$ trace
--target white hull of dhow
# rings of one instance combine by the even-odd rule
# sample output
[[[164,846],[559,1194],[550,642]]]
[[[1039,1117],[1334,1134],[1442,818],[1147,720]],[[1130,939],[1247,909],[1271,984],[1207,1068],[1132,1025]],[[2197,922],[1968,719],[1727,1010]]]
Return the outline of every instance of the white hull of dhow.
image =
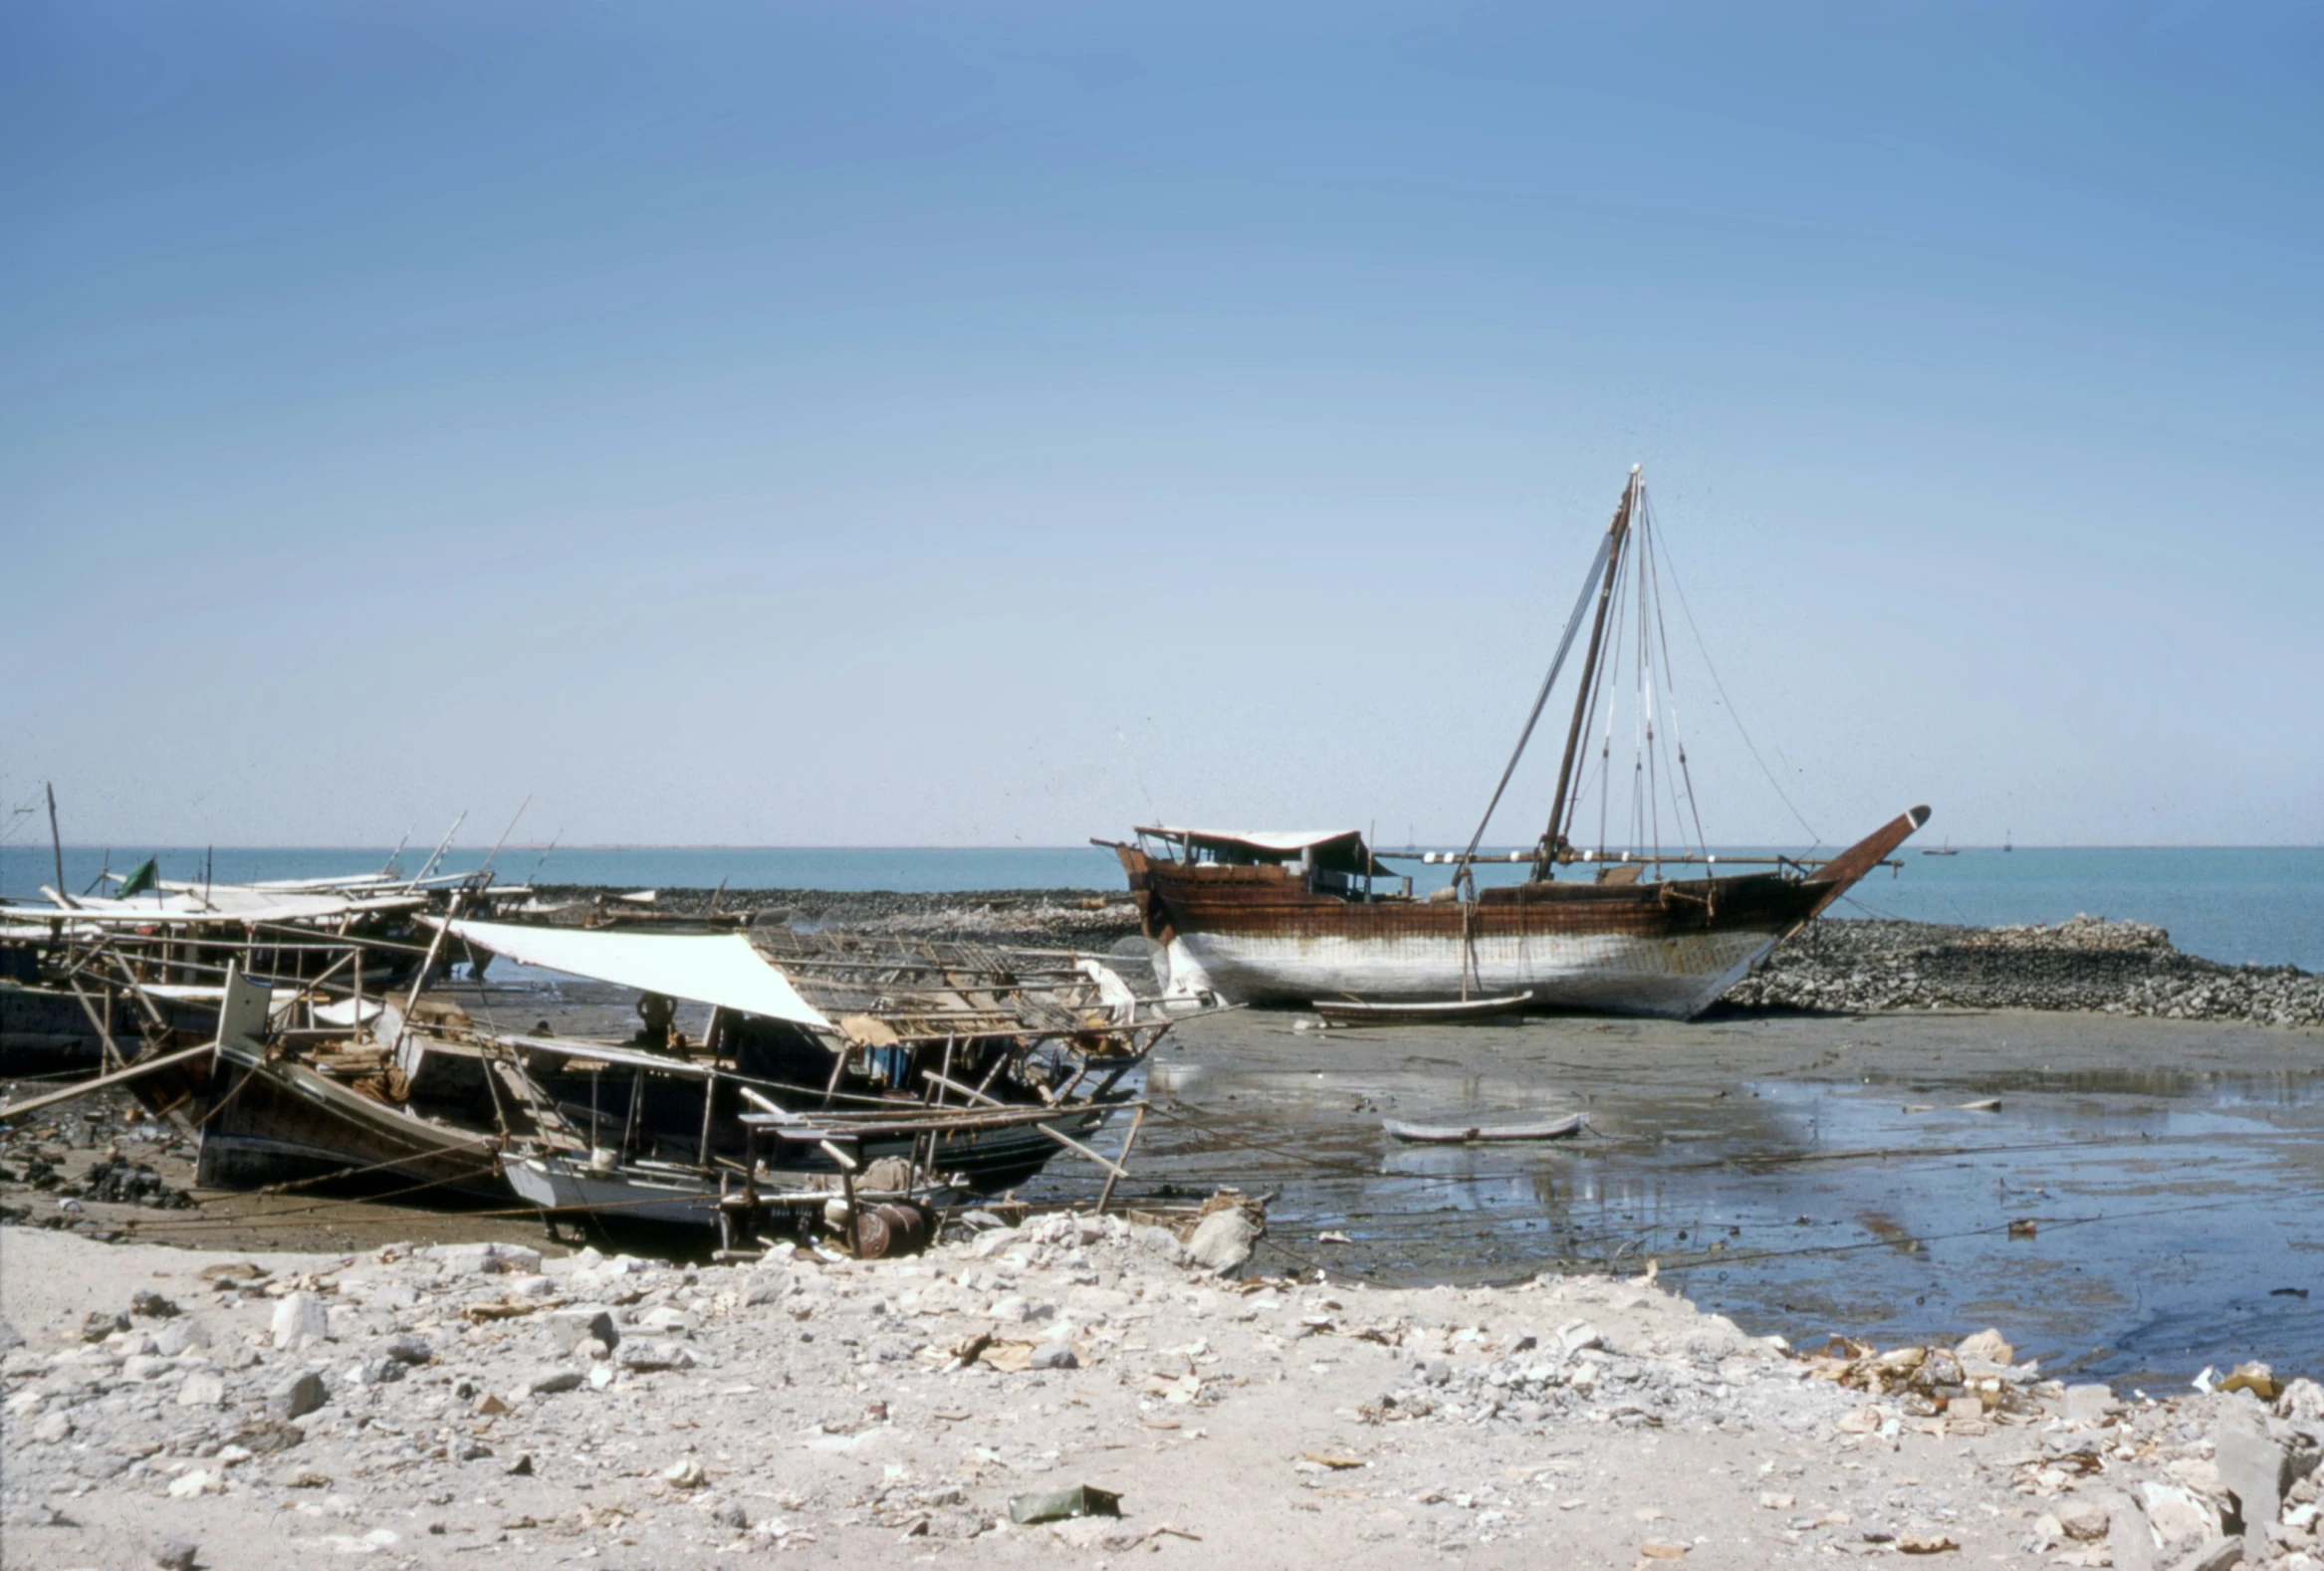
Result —
[[[1532,1010],[1601,1012],[1680,1018],[1698,1015],[1757,966],[1780,940],[1776,932],[1731,931],[1660,936],[1528,934],[1471,938],[1406,935],[1376,938],[1179,934],[1166,946],[1166,995],[1176,999],[1214,998],[1228,1004],[1307,1005],[1319,998],[1385,1002],[1436,1001],[1463,997],[1464,950],[1470,958],[1467,992],[1479,998],[1529,992]]]

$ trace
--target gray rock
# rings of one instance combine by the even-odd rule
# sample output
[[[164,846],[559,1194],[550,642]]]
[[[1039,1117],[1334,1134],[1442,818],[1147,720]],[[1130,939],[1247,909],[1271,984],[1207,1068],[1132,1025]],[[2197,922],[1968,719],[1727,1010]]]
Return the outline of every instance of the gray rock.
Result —
[[[1215,1212],[1199,1224],[1186,1247],[1186,1254],[1197,1266],[1224,1275],[1239,1269],[1251,1256],[1260,1230],[1239,1206]]]
[[[276,1385],[266,1397],[266,1411],[269,1418],[281,1421],[296,1419],[321,1408],[329,1399],[328,1389],[321,1375],[313,1370],[295,1373]]]
[[[2070,1420],[2083,1423],[2096,1423],[2112,1412],[2121,1411],[2124,1406],[2109,1387],[2101,1384],[2080,1384],[2067,1386],[2064,1393],[2065,1416]]]
[[[431,1346],[425,1339],[415,1335],[404,1334],[390,1337],[381,1348],[385,1356],[405,1365],[418,1366],[430,1363],[434,1356]]]
[[[25,1346],[25,1338],[6,1320],[0,1318],[0,1355]]]
[[[558,1354],[570,1354],[581,1343],[592,1339],[611,1349],[619,1344],[620,1332],[609,1309],[599,1305],[569,1306],[551,1312],[547,1322],[551,1345]]]
[[[33,1439],[40,1444],[55,1446],[69,1439],[74,1432],[73,1420],[63,1412],[51,1412],[43,1416],[34,1426],[32,1431]]]
[[[2101,1500],[2085,1497],[2072,1497],[2060,1501],[2053,1509],[2053,1514],[2066,1537],[2084,1541],[2093,1541],[2106,1537],[2110,1527],[2110,1516],[2106,1505]]]
[[[328,1312],[318,1296],[304,1292],[292,1292],[278,1301],[272,1322],[272,1344],[278,1350],[294,1350],[328,1339],[330,1332]]]
[[[1585,1319],[1567,1323],[1558,1334],[1560,1343],[1566,1355],[1571,1356],[1588,1349],[1610,1349],[1605,1334]]]
[[[2245,1544],[2241,1536],[2219,1538],[2188,1555],[2173,1567],[2173,1571],[2225,1571],[2244,1558]]]
[[[1183,1263],[1186,1257],[1186,1248],[1170,1230],[1157,1226],[1140,1225],[1132,1227],[1129,1236],[1137,1247],[1157,1255],[1173,1265]]]
[[[541,1271],[542,1258],[539,1251],[522,1245],[500,1242],[477,1242],[441,1245],[425,1252],[448,1271],[458,1274],[486,1275],[499,1274],[531,1275]]]
[[[83,1323],[81,1335],[83,1341],[89,1343],[101,1343],[115,1333],[129,1330],[129,1323],[126,1317],[118,1314],[101,1311],[92,1311]]]
[[[188,1374],[179,1386],[176,1401],[179,1406],[196,1407],[218,1407],[226,1400],[226,1383],[222,1372],[197,1370]]]
[[[2252,1400],[2230,1400],[2221,1414],[2215,1441],[2214,1459],[2222,1485],[2236,1496],[2244,1524],[2257,1531],[2276,1520],[2284,1494],[2293,1480],[2291,1449],[2271,1434],[2264,1411]]]
[[[210,1347],[211,1335],[201,1321],[190,1317],[180,1317],[161,1328],[154,1337],[157,1352],[164,1356],[177,1357],[196,1347]]]
[[[408,1365],[391,1357],[382,1357],[354,1365],[350,1372],[353,1382],[360,1386],[376,1386],[401,1382],[407,1377]]]
[[[190,1540],[170,1539],[162,1542],[154,1551],[153,1562],[161,1571],[192,1571],[197,1562],[198,1546]]]
[[[649,1342],[637,1339],[630,1339],[622,1342],[615,1352],[615,1362],[624,1370],[638,1373],[691,1368],[696,1362],[694,1356],[682,1345],[672,1342]]]
[[[165,1319],[175,1317],[181,1313],[179,1306],[164,1296],[149,1289],[141,1289],[132,1294],[130,1309],[131,1314],[144,1317]]]
[[[1037,1347],[1029,1358],[1028,1367],[1034,1369],[1074,1369],[1080,1367],[1077,1355],[1069,1345],[1059,1342]]]
[[[2108,1513],[2107,1542],[2114,1571],[2155,1571],[2157,1555],[2153,1531],[2144,1512],[2129,1494],[2115,1493],[2105,1497]]]
[[[534,1395],[556,1394],[576,1390],[584,1383],[584,1376],[579,1371],[568,1368],[550,1368],[536,1372],[527,1383],[527,1390]]]

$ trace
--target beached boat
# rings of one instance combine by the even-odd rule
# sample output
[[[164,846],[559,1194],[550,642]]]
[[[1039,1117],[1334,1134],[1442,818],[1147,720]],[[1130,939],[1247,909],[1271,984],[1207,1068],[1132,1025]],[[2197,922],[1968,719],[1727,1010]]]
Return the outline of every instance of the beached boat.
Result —
[[[1929,808],[1916,805],[1829,859],[1716,855],[1702,840],[1684,746],[1677,738],[1660,629],[1660,557],[1651,547],[1644,484],[1634,469],[1517,743],[1467,849],[1420,859],[1452,866],[1450,887],[1420,900],[1357,830],[1266,834],[1143,825],[1134,842],[1113,842],[1149,937],[1164,948],[1167,993],[1239,1004],[1308,1005],[1349,998],[1375,1004],[1456,1001],[1529,994],[1532,1008],[1687,1017],[1699,1013],[1761,962],[1781,939],[1815,918],[1929,820]],[[1529,851],[1483,856],[1478,849],[1585,618],[1590,632],[1546,828]],[[1627,650],[1635,691],[1628,844],[1608,844],[1609,808],[1620,775],[1612,761],[1617,675]],[[1495,860],[1526,864],[1521,882],[1479,885],[1478,868]],[[1582,845],[1578,810],[1592,792],[1599,806],[1596,845]],[[1603,718],[1601,756],[1587,760],[1581,744]]]
[[[1578,1113],[1553,1117],[1492,1123],[1458,1124],[1421,1124],[1385,1119],[1381,1128],[1392,1138],[1405,1143],[1452,1144],[1546,1141],[1572,1137],[1586,1127],[1586,1115]]]
[[[555,1214],[729,1229],[733,1215],[852,1196],[857,1173],[881,1173],[888,1193],[988,1194],[1025,1182],[1062,1151],[1078,1152],[1118,1176],[1118,1158],[1102,1158],[1081,1143],[1116,1112],[1140,1105],[1119,1086],[1172,1024],[1090,957],[991,951],[974,945],[881,943],[825,934],[586,930],[454,920],[443,929],[465,943],[526,965],[638,990],[645,1028],[628,1043],[466,1029],[413,1033],[398,1050],[397,1065],[415,1091],[447,1071],[428,1055],[476,1053],[506,1065],[526,1104],[529,1128],[512,1139],[505,1175],[519,1196]],[[678,1019],[680,1006],[707,1010],[694,1030]]]
[[[1518,993],[1496,998],[1403,1003],[1379,1003],[1350,1000],[1315,999],[1311,1008],[1329,1023],[1346,1026],[1455,1024],[1488,1022],[1523,1012],[1532,1001],[1531,993]]]

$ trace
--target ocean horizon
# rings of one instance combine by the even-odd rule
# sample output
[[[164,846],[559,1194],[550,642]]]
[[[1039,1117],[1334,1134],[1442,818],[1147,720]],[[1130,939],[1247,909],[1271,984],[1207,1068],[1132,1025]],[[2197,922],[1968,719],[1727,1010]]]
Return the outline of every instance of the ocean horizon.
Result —
[[[1925,856],[1909,842],[1894,869],[1877,870],[1834,906],[1832,914],[1987,926],[2061,921],[2082,913],[2163,926],[2183,950],[2217,962],[2324,970],[2324,846],[1954,847],[1955,856]],[[491,866],[497,881],[651,888],[888,890],[913,893],[1121,887],[1122,875],[1112,852],[1098,846],[504,846]],[[76,894],[93,887],[103,869],[122,872],[153,855],[166,878],[231,882],[338,875],[381,869],[389,857],[388,846],[69,846],[63,847],[67,887]],[[21,840],[0,848],[0,899],[30,900],[55,879],[53,848]],[[452,848],[438,870],[465,874],[481,867],[490,847]],[[1412,863],[1416,892],[1443,886],[1449,870]],[[402,850],[400,868],[415,873],[433,851],[433,841]],[[1480,868],[1484,881],[1513,880],[1522,870],[1505,863]],[[1720,855],[1767,854],[1767,848],[1732,847]]]

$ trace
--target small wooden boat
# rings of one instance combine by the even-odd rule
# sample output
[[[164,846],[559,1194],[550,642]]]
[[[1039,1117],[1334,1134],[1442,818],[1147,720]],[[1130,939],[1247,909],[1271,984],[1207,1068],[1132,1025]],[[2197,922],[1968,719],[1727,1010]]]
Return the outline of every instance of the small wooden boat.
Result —
[[[1393,1138],[1408,1143],[1453,1144],[1533,1141],[1567,1138],[1579,1133],[1586,1125],[1586,1114],[1576,1113],[1563,1116],[1494,1124],[1450,1125],[1424,1125],[1384,1119],[1382,1129]]]
[[[1404,1003],[1370,1003],[1353,1000],[1315,1000],[1310,1007],[1328,1022],[1341,1025],[1428,1024],[1456,1024],[1490,1020],[1519,1013],[1533,1001],[1530,991],[1492,998]]]

